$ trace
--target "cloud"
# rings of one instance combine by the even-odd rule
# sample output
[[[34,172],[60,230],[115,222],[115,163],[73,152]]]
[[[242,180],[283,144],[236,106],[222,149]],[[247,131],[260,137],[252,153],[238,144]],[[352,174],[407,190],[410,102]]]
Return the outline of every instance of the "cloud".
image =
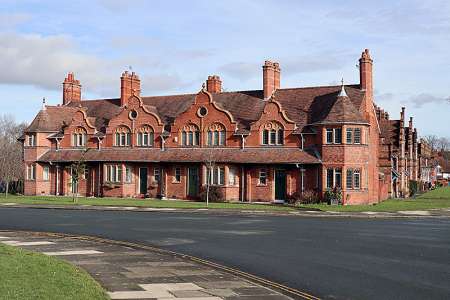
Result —
[[[349,60],[354,60],[354,57],[348,54],[328,53],[317,53],[313,55],[305,55],[294,57],[287,58],[280,61],[283,75],[293,75],[301,73],[308,73],[322,71],[339,70],[343,68]]]
[[[0,33],[0,69],[9,71],[0,73],[0,84],[32,85],[51,90],[58,90],[68,71],[75,72],[76,78],[80,80],[83,87],[83,92],[91,92],[105,96],[118,95],[120,88],[119,78],[122,71],[129,65],[138,66],[140,70],[146,70],[147,72],[138,72],[146,86],[143,85],[143,89],[147,89],[152,92],[165,90],[169,88],[174,89],[186,86],[177,74],[169,75],[160,71],[162,67],[161,63],[144,56],[133,56],[110,59],[103,58],[81,52],[78,48],[72,37],[65,35],[44,36],[35,34]]]
[[[433,103],[440,104],[446,104],[444,103],[450,104],[450,96],[445,98],[446,97],[440,97],[425,93],[422,93],[411,97],[409,100],[411,102],[416,106],[414,107],[421,107],[424,105]]]

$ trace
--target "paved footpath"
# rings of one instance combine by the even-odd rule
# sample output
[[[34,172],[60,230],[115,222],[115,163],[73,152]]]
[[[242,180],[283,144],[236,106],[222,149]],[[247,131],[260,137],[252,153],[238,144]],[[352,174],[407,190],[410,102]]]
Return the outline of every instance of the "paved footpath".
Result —
[[[385,212],[370,211],[360,212],[344,212],[328,211],[312,210],[282,211],[258,210],[219,209],[208,209],[204,208],[196,209],[158,208],[127,206],[112,206],[90,205],[60,205],[38,204],[21,204],[10,202],[12,203],[0,203],[0,207],[19,208],[50,209],[85,210],[118,211],[149,212],[186,212],[204,214],[230,214],[234,215],[238,214],[245,215],[287,215],[305,217],[336,217],[371,218],[406,218],[431,217],[450,218],[450,208],[444,208],[424,210],[405,211]]]
[[[90,239],[52,234],[45,234],[26,232],[0,231],[0,243],[11,245],[57,257],[65,260],[85,270],[104,287],[112,299],[117,299],[212,300],[226,299],[269,300],[281,300],[292,299],[268,288],[258,285],[240,277],[194,261],[181,255],[158,250],[140,249],[110,241]],[[318,299],[306,296],[302,299]]]

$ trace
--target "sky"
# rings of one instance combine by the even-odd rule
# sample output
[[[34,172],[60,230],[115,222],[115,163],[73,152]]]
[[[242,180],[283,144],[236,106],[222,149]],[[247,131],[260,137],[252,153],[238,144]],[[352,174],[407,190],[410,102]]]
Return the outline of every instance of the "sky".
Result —
[[[399,119],[401,106],[406,106],[406,118],[412,116],[421,136],[432,134],[450,137],[450,1],[382,1],[351,1],[253,0],[227,1],[179,0],[94,0],[86,1],[0,0],[0,114],[11,114],[19,121],[30,122],[42,106],[42,97],[46,98],[47,104],[56,105],[62,102],[62,82],[69,71],[82,83],[82,99],[115,98],[120,96],[120,75],[130,67],[141,77],[142,96],[198,92],[208,75],[216,74],[220,76],[226,91],[262,89],[262,65],[267,59],[279,62],[281,67],[281,88],[338,84],[343,77],[346,84],[359,83],[358,59],[365,48],[369,48],[374,62],[374,78],[375,102],[389,112],[392,119]]]

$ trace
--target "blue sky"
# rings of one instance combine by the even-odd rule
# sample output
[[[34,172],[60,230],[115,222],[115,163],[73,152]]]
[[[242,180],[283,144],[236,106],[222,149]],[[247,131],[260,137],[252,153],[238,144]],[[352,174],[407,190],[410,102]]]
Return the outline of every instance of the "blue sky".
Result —
[[[450,1],[346,1],[257,0],[225,1],[189,1],[99,0],[81,1],[1,0],[0,21],[0,112],[14,115],[17,120],[30,122],[39,109],[44,95],[50,105],[61,103],[61,84],[67,72],[73,71],[83,86],[83,98],[116,97],[120,94],[120,74],[130,66],[142,77],[142,95],[154,95],[197,92],[209,74],[221,75],[225,90],[261,89],[262,83],[261,66],[266,58],[279,61],[282,69],[282,87],[295,87],[337,84],[343,76],[346,83],[358,83],[357,59],[364,48],[369,48],[374,60],[375,101],[387,110],[393,118],[398,118],[401,106],[406,106],[407,117],[413,116],[420,135],[433,134],[450,137]]]

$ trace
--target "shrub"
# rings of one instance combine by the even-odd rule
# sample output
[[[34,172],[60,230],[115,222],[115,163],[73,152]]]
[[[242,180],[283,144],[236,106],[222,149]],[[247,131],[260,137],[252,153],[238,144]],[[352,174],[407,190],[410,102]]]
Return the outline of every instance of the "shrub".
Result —
[[[342,204],[342,192],[340,188],[336,188],[336,187],[331,190],[327,190],[325,193],[325,200],[326,200],[328,204]]]
[[[313,190],[307,190],[302,193],[295,192],[287,197],[287,201],[289,204],[293,204],[298,205],[307,204],[318,203],[319,198],[317,193]]]
[[[221,188],[217,186],[210,186],[209,191],[209,202],[223,202],[224,200],[223,193]],[[206,187],[202,187],[200,193],[200,199],[205,202],[206,202],[206,199],[207,191]]]
[[[414,180],[410,180],[409,183],[409,193],[411,197],[415,195],[416,195],[416,194],[418,190],[418,182]]]

